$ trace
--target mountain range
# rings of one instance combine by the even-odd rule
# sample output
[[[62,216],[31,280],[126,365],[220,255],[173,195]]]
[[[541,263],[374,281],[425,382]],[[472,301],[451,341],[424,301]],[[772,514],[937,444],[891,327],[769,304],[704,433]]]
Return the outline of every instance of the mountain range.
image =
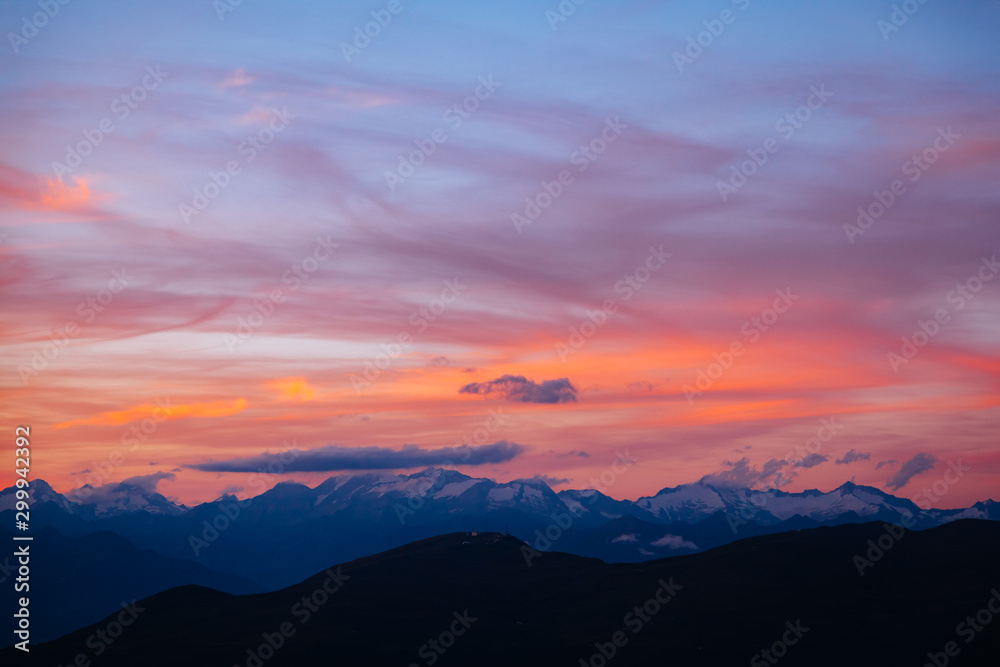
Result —
[[[272,593],[235,596],[200,586],[185,586],[158,593],[55,641],[32,647],[37,664],[67,665],[99,656],[104,666],[217,665],[259,667],[330,665],[478,665],[576,666],[583,665],[775,665],[878,665],[947,664],[946,645],[963,665],[993,665],[1000,648],[1000,635],[994,627],[970,626],[967,617],[981,616],[1000,593],[1000,523],[961,519],[923,532],[894,530],[879,522],[816,528],[745,539],[701,553],[630,564],[612,564],[555,551],[538,555],[519,539],[501,533],[455,533],[429,538],[383,553],[328,567],[296,584]],[[15,649],[5,650],[0,660],[13,662]]]
[[[699,482],[661,489],[656,495],[632,500],[616,500],[594,489],[553,491],[543,478],[518,479],[502,484],[486,478],[474,478],[452,470],[432,468],[410,475],[357,474],[333,476],[314,488],[292,482],[283,482],[247,502],[289,505],[303,514],[318,516],[349,512],[379,516],[394,512],[400,524],[434,521],[445,515],[463,514],[484,515],[494,511],[512,509],[528,514],[551,514],[568,511],[581,520],[592,523],[629,515],[652,523],[699,522],[718,512],[742,516],[750,515],[761,525],[777,524],[797,516],[823,523],[849,515],[865,520],[887,520],[913,516],[927,527],[962,518],[1000,518],[1000,504],[990,499],[963,509],[921,509],[913,502],[870,487],[847,482],[832,491],[807,490],[799,493],[722,486]],[[72,499],[56,492],[43,479],[31,482],[33,503],[51,503],[69,513],[85,519],[103,519],[140,512],[174,516],[188,513],[192,508],[172,502],[157,492],[125,482],[95,488],[85,485]],[[14,486],[0,492],[0,511],[14,509]],[[233,495],[226,495],[197,507],[238,501]]]
[[[724,487],[700,482],[665,488],[654,496],[619,501],[595,489],[554,491],[541,477],[501,483],[434,467],[409,475],[358,474],[333,476],[314,488],[291,482],[280,483],[256,497],[243,499],[230,495],[191,507],[175,504],[146,484],[122,482],[63,496],[42,480],[32,480],[32,525],[40,553],[73,553],[75,558],[46,564],[46,576],[38,578],[38,599],[64,599],[68,584],[86,573],[88,580],[108,581],[105,594],[88,596],[80,590],[80,603],[38,620],[38,636],[46,640],[90,622],[115,609],[122,602],[185,584],[199,585],[234,594],[282,589],[334,563],[344,563],[437,535],[456,532],[491,532],[517,535],[538,552],[559,551],[609,562],[633,563],[713,549],[743,538],[844,524],[887,522],[921,530],[964,519],[1000,520],[1000,503],[988,500],[964,509],[926,509],[874,488],[847,483],[830,492],[811,490],[799,493]],[[14,488],[0,492],[0,525],[14,525]]]
[[[363,474],[333,476],[314,488],[285,481],[257,496],[241,500],[232,494],[190,508],[174,503],[146,485],[120,482],[63,497],[41,479],[31,482],[33,526],[49,526],[72,538],[107,529],[168,558],[194,560],[217,572],[246,577],[267,590],[289,585],[329,562],[343,562],[434,535],[455,531],[512,531],[540,550],[551,548],[613,562],[631,562],[700,551],[745,537],[824,525],[881,521],[923,529],[965,518],[1000,520],[1000,503],[988,499],[965,509],[922,509],[910,500],[848,482],[829,492],[807,490],[799,493],[718,486],[702,482],[664,488],[653,496],[619,501],[595,489],[554,491],[541,477],[501,483],[437,467],[409,475]],[[14,488],[0,492],[0,515],[13,511]]]

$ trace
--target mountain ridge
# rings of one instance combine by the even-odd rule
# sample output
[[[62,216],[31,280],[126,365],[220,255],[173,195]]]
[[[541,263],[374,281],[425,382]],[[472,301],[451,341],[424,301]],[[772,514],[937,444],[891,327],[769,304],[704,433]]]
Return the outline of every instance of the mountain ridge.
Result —
[[[215,572],[249,578],[267,591],[289,585],[325,562],[343,562],[437,534],[458,531],[511,531],[525,536],[534,547],[553,543],[555,548],[611,562],[635,562],[714,548],[741,538],[826,525],[883,521],[923,529],[964,518],[1000,520],[1000,505],[990,499],[960,510],[922,510],[910,501],[867,487],[847,483],[830,492],[760,491],[695,483],[662,489],[658,494],[635,501],[617,500],[595,489],[555,491],[540,477],[501,483],[439,468],[429,468],[411,475],[360,474],[334,476],[313,487],[287,480],[254,497],[241,500],[231,494],[188,508],[164,509],[156,490],[127,485],[128,502],[103,504],[104,511],[66,499],[41,480],[33,482],[32,525],[37,528],[51,526],[70,538],[108,529],[142,549],[150,549],[168,558],[192,560]],[[0,492],[0,516],[13,522],[13,488]],[[121,498],[111,489],[101,498]]]
[[[667,521],[702,519],[719,510],[736,514],[752,507],[762,517],[781,521],[797,514],[821,520],[830,512],[820,504],[822,500],[849,496],[855,499],[854,509],[867,509],[876,514],[874,504],[897,510],[901,517],[910,514],[938,519],[977,518],[1000,519],[996,501],[990,499],[978,501],[968,508],[944,509],[922,509],[910,500],[893,495],[874,487],[846,482],[826,493],[815,488],[793,493],[777,489],[761,490],[712,484],[700,481],[663,488],[655,494],[631,500],[613,498],[596,489],[566,489],[556,493],[541,477],[516,479],[502,484],[488,478],[475,478],[453,470],[430,467],[415,473],[391,475],[375,473],[335,475],[313,487],[293,481],[283,481],[256,496],[240,500],[232,494],[226,494],[215,500],[189,507],[172,502],[159,493],[122,482],[95,488],[88,485],[82,487],[87,493],[60,494],[43,480],[32,480],[33,497],[56,503],[65,509],[96,517],[106,517],[138,511],[166,514],[181,514],[196,507],[223,502],[255,502],[260,499],[289,498],[292,491],[303,497],[313,496],[313,507],[335,511],[363,497],[369,500],[389,496],[395,501],[461,498],[478,487],[486,488],[485,502],[492,507],[505,507],[518,504],[509,502],[515,500],[551,511],[565,511],[584,504],[580,499],[597,493],[602,504],[644,518],[650,516]],[[14,486],[0,492],[0,512],[12,508]],[[877,503],[858,494],[866,494],[887,502]],[[116,504],[108,498],[121,498]],[[568,497],[575,505],[564,502]]]
[[[780,664],[793,666],[921,664],[928,652],[941,649],[963,617],[985,605],[1000,576],[1000,525],[989,521],[963,520],[899,537],[861,577],[855,559],[885,534],[885,526],[875,523],[817,528],[741,540],[702,553],[631,564],[609,564],[556,551],[526,560],[527,543],[503,533],[454,533],[427,538],[389,551],[327,567],[284,589],[266,594],[231,596],[197,585],[171,589],[137,602],[143,613],[101,657],[101,665],[171,665],[198,655],[199,664],[306,666],[331,664],[372,666],[423,663],[421,650],[459,618],[467,619],[466,629],[435,658],[436,665],[578,665],[607,648],[615,632],[624,629],[628,642],[618,643],[613,663],[621,666],[660,664],[669,655],[671,664],[744,665],[791,626],[801,628],[803,642],[790,648]],[[110,617],[31,650],[46,664],[63,664],[80,652],[86,638],[114,620]],[[988,632],[962,648],[963,664],[988,664],[1000,645],[1000,634]]]

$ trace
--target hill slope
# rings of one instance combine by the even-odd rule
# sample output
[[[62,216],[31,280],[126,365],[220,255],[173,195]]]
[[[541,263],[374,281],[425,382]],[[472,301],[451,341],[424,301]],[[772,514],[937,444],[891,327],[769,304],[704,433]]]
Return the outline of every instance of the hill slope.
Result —
[[[578,665],[618,637],[614,665],[690,664],[717,665],[749,664],[761,651],[784,639],[795,639],[781,665],[859,665],[924,664],[928,652],[943,651],[946,641],[959,641],[963,665],[983,664],[1000,649],[1000,627],[986,627],[966,644],[955,626],[984,607],[1000,584],[1000,524],[965,520],[891,539],[882,524],[842,525],[747,539],[706,552],[635,564],[614,565],[562,553],[530,554],[520,540],[496,533],[443,535],[342,565],[279,592],[237,597],[198,587],[174,589],[141,601],[139,618],[101,655],[101,665],[259,665],[330,665]],[[78,653],[87,652],[87,638],[115,621],[113,617],[31,651],[44,664],[69,664]],[[890,548],[859,575],[857,559],[880,540]]]

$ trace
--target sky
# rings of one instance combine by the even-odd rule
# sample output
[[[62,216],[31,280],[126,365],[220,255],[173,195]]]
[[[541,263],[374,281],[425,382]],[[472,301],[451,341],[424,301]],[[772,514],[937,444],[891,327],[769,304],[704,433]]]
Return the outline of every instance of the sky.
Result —
[[[850,480],[910,498],[935,489],[937,507],[963,507],[1000,494],[1000,264],[1000,115],[1000,51],[995,36],[1000,4],[978,0],[902,4],[853,0],[776,5],[750,0],[699,2],[399,2],[325,3],[212,0],[51,4],[11,0],[0,4],[0,351],[3,424],[31,426],[30,474],[62,492],[135,478],[184,503],[208,502],[226,490],[248,495],[248,477],[271,464],[268,485],[289,479],[312,485],[343,472],[413,473],[431,464],[501,481],[542,475],[557,489],[596,487],[616,498],[633,498],[699,479],[762,488],[831,490]],[[9,464],[0,473],[4,487],[17,476]]]

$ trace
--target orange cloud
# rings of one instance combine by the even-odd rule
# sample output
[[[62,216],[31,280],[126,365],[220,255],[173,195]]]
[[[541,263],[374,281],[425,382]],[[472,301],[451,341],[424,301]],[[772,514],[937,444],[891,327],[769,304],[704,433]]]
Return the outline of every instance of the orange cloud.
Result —
[[[96,417],[76,420],[57,424],[56,428],[85,425],[118,425],[125,424],[152,416],[160,416],[166,413],[166,419],[178,419],[190,417],[200,418],[228,416],[242,412],[246,406],[246,398],[241,398],[231,401],[219,401],[207,403],[200,403],[173,405],[168,400],[161,403],[137,405],[120,411],[105,412]]]
[[[67,184],[59,177],[50,177],[21,170],[15,167],[0,163],[0,200],[11,200],[16,208],[27,209],[61,211],[72,211],[86,208],[103,198],[92,190],[89,182],[85,179],[72,176],[73,184]]]
[[[82,211],[93,212],[95,205],[103,203],[111,198],[109,194],[94,190],[89,179],[71,176],[72,183],[64,182],[61,177],[53,177],[29,172],[0,162],[0,204],[10,203],[16,209],[39,211]]]
[[[268,387],[278,392],[281,399],[286,399],[306,401],[314,398],[315,394],[314,390],[308,385],[307,380],[303,377],[289,377],[272,380],[266,383]]]
[[[72,177],[76,185],[68,186],[60,179],[45,177],[48,188],[40,193],[39,202],[42,208],[57,210],[77,210],[92,202],[93,196],[86,180],[81,178]]]

